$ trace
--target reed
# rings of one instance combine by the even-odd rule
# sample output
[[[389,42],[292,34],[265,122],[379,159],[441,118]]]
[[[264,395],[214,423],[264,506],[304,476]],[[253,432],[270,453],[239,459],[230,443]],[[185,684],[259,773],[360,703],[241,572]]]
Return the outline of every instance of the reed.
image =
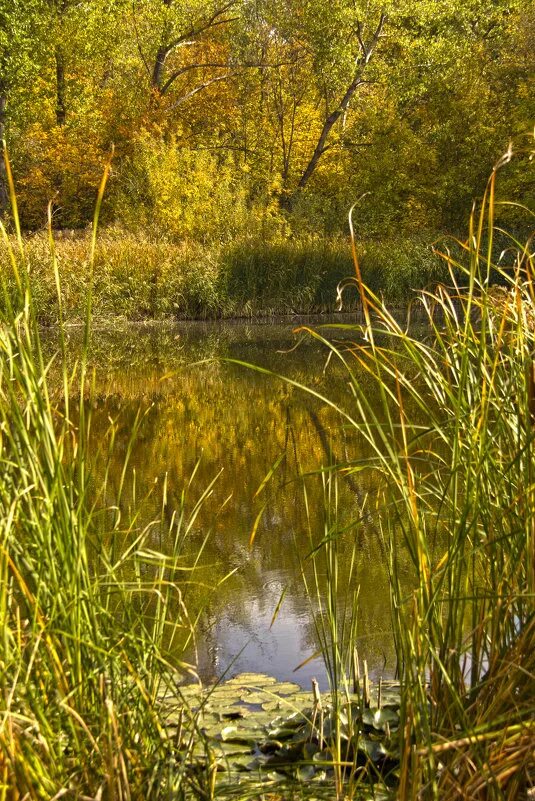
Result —
[[[164,481],[161,515],[145,527],[139,523],[143,499],[123,498],[131,447],[127,448],[119,489],[108,482],[108,471],[98,483],[89,470],[88,445],[91,429],[91,377],[85,364],[91,329],[91,290],[86,304],[85,343],[78,366],[69,368],[63,329],[64,310],[60,272],[52,235],[49,244],[50,270],[56,283],[59,342],[53,387],[48,377],[53,363],[45,361],[31,285],[31,274],[18,224],[15,192],[11,181],[11,197],[16,234],[14,242],[2,231],[12,270],[10,286],[3,277],[4,303],[0,326],[0,799],[80,798],[125,800],[183,797],[187,791],[186,760],[193,746],[196,723],[176,686],[195,671],[182,660],[185,646],[195,635],[195,612],[187,607],[188,594],[195,583],[195,559],[186,561],[183,550],[199,508],[212,487],[195,499],[191,481],[174,511],[168,508]],[[104,175],[96,210],[86,279],[91,287],[98,216],[106,179]],[[169,737],[169,702],[180,708],[181,730]],[[114,426],[102,446],[104,458],[113,451]],[[165,551],[154,548],[156,533],[169,543]]]
[[[95,278],[93,290],[93,317],[95,321],[200,319],[261,316],[271,314],[306,314],[334,311],[336,306],[336,286],[352,270],[347,238],[314,236],[305,234],[267,239],[243,236],[230,243],[175,242],[110,227],[100,231],[92,267]],[[438,261],[428,246],[416,241],[391,241],[383,243],[366,242],[361,248],[363,268],[368,284],[391,301],[402,301],[439,274]],[[55,243],[56,258],[61,268],[61,290],[65,320],[70,323],[84,321],[89,275],[88,252],[90,248],[90,232],[62,232]],[[46,231],[24,237],[24,260],[30,267],[31,290],[36,316],[43,325],[55,326],[58,321],[57,288],[50,266],[50,239]],[[9,242],[0,242],[0,263],[9,264],[9,245],[19,253],[13,236]],[[353,308],[358,295],[354,294],[347,302]],[[17,290],[11,279],[12,292]]]
[[[392,616],[401,685],[399,799],[526,799],[535,779],[534,741],[535,679],[535,496],[533,490],[535,434],[534,346],[535,342],[535,294],[532,243],[522,244],[510,237],[505,267],[493,261],[496,207],[495,186],[497,170],[512,156],[509,152],[492,173],[480,209],[472,214],[467,241],[454,243],[462,257],[457,261],[446,248],[441,252],[450,269],[451,283],[418,294],[414,301],[424,313],[427,333],[424,337],[399,324],[382,300],[364,284],[355,251],[355,280],[361,300],[364,324],[355,328],[351,346],[334,345],[318,330],[311,332],[345,368],[350,386],[346,406],[337,406],[345,422],[366,442],[373,456],[343,465],[344,473],[373,470],[381,487],[369,504],[388,549]],[[379,402],[366,391],[363,372],[377,384]],[[502,288],[490,285],[497,275]]]
[[[324,516],[318,527],[318,510],[310,508],[304,484],[310,551],[301,557],[301,570],[304,589],[309,601],[318,647],[325,666],[329,685],[329,698],[327,708],[315,688],[317,712],[321,719],[319,726],[320,747],[324,738],[328,757],[332,761],[336,796],[342,798],[348,787],[355,792],[364,779],[364,771],[357,770],[358,742],[359,736],[355,713],[362,711],[363,700],[355,701],[355,694],[360,692],[354,671],[357,633],[358,583],[356,529],[358,525],[352,516],[347,522],[342,512],[339,493],[339,478],[328,463],[320,476],[323,487]],[[340,555],[341,537],[351,537],[354,543],[343,561]],[[324,730],[323,717],[327,713],[328,725]],[[348,592],[342,592],[342,587],[352,587]],[[345,603],[339,603],[342,596]]]

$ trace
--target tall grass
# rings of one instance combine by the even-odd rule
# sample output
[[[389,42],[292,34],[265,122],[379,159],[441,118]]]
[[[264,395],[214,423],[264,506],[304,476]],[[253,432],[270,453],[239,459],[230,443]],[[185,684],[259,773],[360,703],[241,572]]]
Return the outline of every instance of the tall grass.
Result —
[[[108,228],[100,232],[93,264],[94,275],[93,312],[96,321],[156,319],[160,320],[250,317],[272,314],[321,313],[335,310],[337,284],[352,270],[347,238],[304,235],[267,239],[243,236],[230,243],[175,242],[151,238],[147,233],[135,235],[120,229]],[[411,241],[382,244],[369,242],[363,248],[363,268],[370,285],[394,302],[405,299],[414,287],[424,286],[437,272],[438,261],[427,246]],[[70,237],[68,231],[54,244],[62,276],[61,288],[65,319],[70,323],[84,320],[89,277],[88,254],[91,234],[82,231]],[[24,237],[24,259],[31,267],[30,279],[35,312],[42,324],[55,325],[58,319],[57,290],[50,266],[50,239],[44,232]],[[7,263],[9,243],[0,242],[0,263]],[[355,306],[356,296],[354,292],[351,305]]]
[[[10,183],[16,234],[14,247],[2,229],[13,272],[10,288],[3,275],[4,307],[0,320],[0,799],[125,799],[178,798],[186,794],[186,757],[192,746],[195,727],[184,704],[179,732],[172,738],[168,735],[167,706],[160,701],[166,695],[181,705],[177,684],[194,670],[182,661],[184,646],[194,637],[195,617],[185,602],[195,579],[195,564],[184,560],[183,547],[199,508],[211,488],[191,503],[192,486],[185,487],[179,507],[168,514],[164,485],[161,517],[142,528],[139,522],[140,501],[129,509],[123,504],[121,488],[113,494],[106,475],[97,483],[88,468],[88,441],[91,429],[91,379],[85,363],[91,326],[91,292],[87,301],[85,348],[76,370],[69,371],[62,326],[63,312],[60,274],[52,236],[50,240],[50,269],[56,282],[59,322],[59,388],[48,379],[51,364],[44,359],[27,261],[18,224],[15,193]],[[106,175],[100,188],[88,266],[91,285],[97,221]],[[165,533],[169,545],[165,552],[154,549],[156,533]],[[123,487],[129,469],[127,448],[121,483]],[[101,444],[105,454],[113,445],[113,427],[108,441]]]
[[[402,690],[399,799],[522,799],[535,782],[535,381],[535,292],[532,241],[523,244],[509,238],[508,269],[493,262],[496,200],[495,191],[496,171],[508,154],[492,174],[479,211],[472,214],[467,242],[455,244],[463,258],[454,261],[445,248],[443,254],[450,268],[451,285],[420,293],[414,302],[424,311],[428,334],[422,339],[398,323],[385,304],[364,284],[355,250],[356,281],[365,323],[354,328],[355,340],[348,348],[332,344],[318,331],[312,332],[345,367],[350,387],[347,405],[338,408],[345,419],[369,444],[373,457],[353,460],[353,471],[374,470],[381,487],[369,510],[377,520],[389,554],[392,616]],[[372,401],[361,378],[363,370],[379,389]],[[502,287],[492,288],[490,278],[498,276]]]

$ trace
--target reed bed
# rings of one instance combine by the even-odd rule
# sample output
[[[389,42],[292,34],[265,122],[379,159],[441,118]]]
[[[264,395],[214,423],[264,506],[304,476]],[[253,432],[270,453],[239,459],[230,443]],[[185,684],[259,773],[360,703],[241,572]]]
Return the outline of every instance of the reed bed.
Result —
[[[242,237],[231,243],[174,242],[114,228],[100,230],[91,270],[88,263],[91,235],[88,231],[66,231],[56,236],[55,248],[62,275],[61,288],[65,320],[72,323],[84,321],[89,278],[93,274],[93,316],[96,321],[209,319],[331,312],[336,308],[336,285],[352,270],[347,238],[300,235],[265,240],[259,237]],[[370,242],[363,246],[362,258],[368,283],[391,300],[398,301],[408,297],[412,289],[422,286],[439,272],[439,263],[428,247],[419,242],[388,242],[382,253],[377,243]],[[57,291],[50,265],[49,235],[42,232],[24,236],[24,258],[30,266],[31,291],[36,315],[42,325],[56,325],[58,321]],[[10,242],[0,242],[0,263],[9,263],[9,246],[18,251],[13,237]]]
[[[196,496],[192,483],[187,484],[175,509],[169,510],[164,485],[151,491],[162,494],[162,514],[143,528],[138,521],[143,502],[132,489],[122,498],[128,480],[130,444],[126,449],[120,487],[108,483],[107,472],[97,485],[89,469],[88,445],[91,429],[91,379],[86,362],[91,323],[91,292],[86,307],[85,348],[74,370],[68,363],[62,324],[64,315],[60,276],[52,236],[49,243],[50,267],[57,289],[60,347],[53,370],[62,377],[49,386],[50,361],[45,363],[29,272],[17,219],[15,194],[11,186],[16,233],[15,251],[2,230],[13,272],[9,289],[3,281],[4,305],[0,323],[0,799],[133,799],[180,798],[203,787],[204,773],[194,777],[186,766],[194,742],[203,743],[178,687],[185,677],[195,679],[194,669],[183,661],[184,648],[195,636],[195,615],[188,600],[195,587],[196,556],[186,562],[183,552],[199,509],[212,487]],[[179,728],[170,738],[164,697],[172,697],[182,709]],[[87,268],[93,265],[98,214],[105,183],[103,179]],[[114,426],[101,444],[104,459],[113,452]],[[169,544],[164,552],[155,545],[163,540]]]
[[[364,512],[376,522],[388,552],[392,617],[401,687],[398,799],[501,799],[509,801],[532,798],[535,792],[535,370],[535,298],[533,245],[510,238],[504,265],[493,262],[496,209],[495,184],[497,169],[512,156],[509,152],[493,172],[479,211],[472,213],[467,241],[453,243],[461,258],[455,260],[446,246],[440,250],[450,269],[451,283],[418,294],[413,303],[425,312],[427,336],[416,335],[395,320],[385,303],[364,283],[354,246],[355,283],[361,300],[364,324],[353,327],[353,344],[340,346],[325,338],[320,330],[310,331],[346,369],[350,390],[344,406],[324,397],[324,401],[339,410],[346,425],[366,441],[373,455],[338,466],[344,476],[374,471],[381,489],[369,497]],[[333,632],[322,646],[328,660],[337,630],[332,610],[325,610]],[[371,401],[363,373],[376,383],[380,400]]]

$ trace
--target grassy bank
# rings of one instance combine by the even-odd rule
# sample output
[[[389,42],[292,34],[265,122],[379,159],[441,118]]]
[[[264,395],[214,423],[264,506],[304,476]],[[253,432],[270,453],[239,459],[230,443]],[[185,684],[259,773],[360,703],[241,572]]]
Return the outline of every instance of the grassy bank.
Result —
[[[178,244],[108,229],[100,232],[94,260],[93,314],[99,320],[187,319],[261,316],[269,314],[303,314],[333,311],[336,307],[336,286],[353,271],[347,238],[298,237],[267,240],[241,238],[230,244],[205,246],[194,242]],[[441,263],[426,241],[365,242],[361,248],[363,271],[369,286],[392,301],[408,300],[413,289],[423,287],[444,273]],[[84,320],[89,276],[90,235],[86,234],[69,236],[64,233],[57,237],[56,247],[65,319],[73,322]],[[26,238],[25,248],[36,315],[43,324],[54,324],[58,321],[55,279],[50,268],[49,242],[46,233]],[[10,260],[5,245],[0,245],[0,262],[5,268]],[[355,305],[358,297],[346,295],[347,309]]]

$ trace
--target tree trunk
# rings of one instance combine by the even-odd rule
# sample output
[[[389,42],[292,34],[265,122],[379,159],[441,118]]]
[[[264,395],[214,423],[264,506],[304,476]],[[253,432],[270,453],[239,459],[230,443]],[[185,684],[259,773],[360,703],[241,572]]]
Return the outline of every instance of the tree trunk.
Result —
[[[386,19],[385,15],[381,14],[377,27],[368,44],[363,41],[360,24],[357,25],[357,36],[360,49],[360,55],[357,61],[354,76],[337,108],[326,117],[319,137],[313,153],[298,183],[294,196],[289,198],[290,206],[295,195],[305,188],[310,178],[314,172],[320,159],[326,148],[326,142],[334,125],[346,111],[353,96],[360,85],[365,82],[364,75],[366,67],[372,56],[382,32]]]
[[[9,209],[9,190],[5,162],[4,163],[3,142],[5,138],[6,112],[7,104],[7,91],[0,83],[0,143],[2,147],[2,152],[0,155],[0,218],[4,217]]]
[[[353,79],[337,109],[330,114],[325,121],[318,141],[312,156],[298,183],[298,190],[303,189],[308,182],[316,167],[319,160],[325,149],[325,144],[331,130],[337,121],[347,109],[351,99],[359,85],[363,82],[360,71]]]
[[[168,46],[162,44],[158,49],[155,59],[151,80],[151,85],[153,92],[157,95],[161,95],[165,62],[169,53]]]
[[[57,45],[55,49],[56,75],[56,124],[61,127],[65,125],[66,119],[66,91],[64,54],[60,45]]]

